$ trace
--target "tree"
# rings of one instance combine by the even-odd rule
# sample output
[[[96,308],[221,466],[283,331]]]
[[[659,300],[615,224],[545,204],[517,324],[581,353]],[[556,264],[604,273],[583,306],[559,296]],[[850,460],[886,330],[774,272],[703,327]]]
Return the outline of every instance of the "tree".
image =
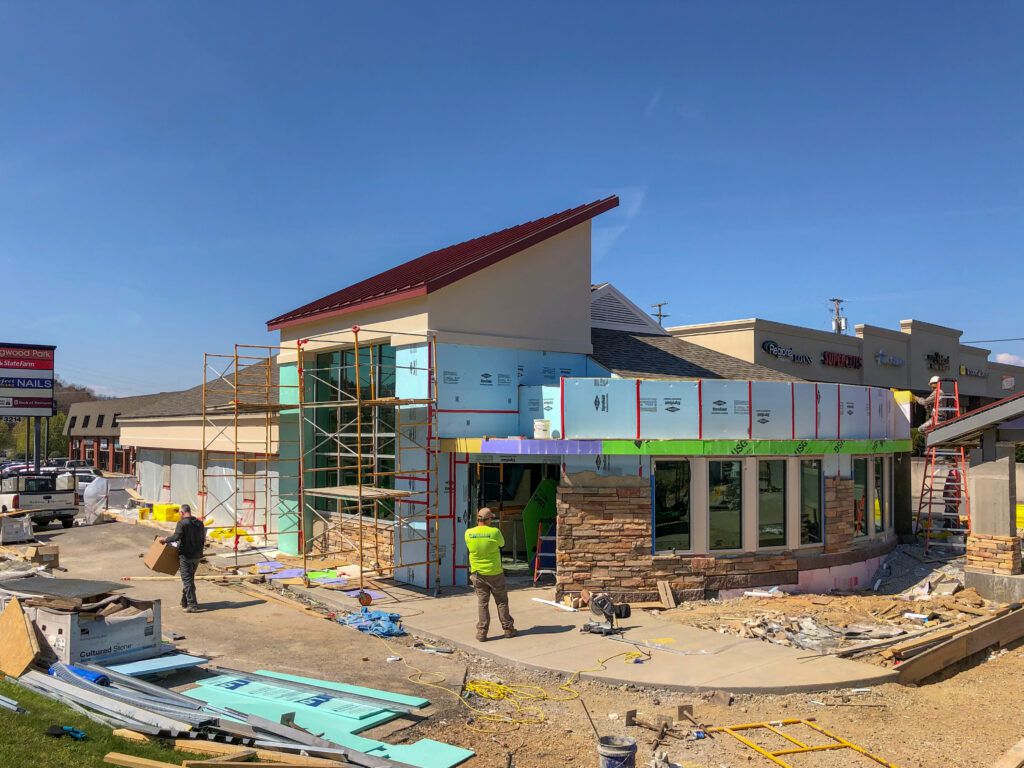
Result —
[[[67,417],[65,413],[59,411],[55,416],[50,418],[50,428],[48,448],[49,456],[67,456],[68,450],[68,439],[63,433]],[[18,424],[12,432],[14,447],[17,456],[24,456],[27,448],[31,457],[34,437],[30,428],[30,419],[24,418]],[[45,442],[45,422],[41,427],[41,440]],[[42,459],[49,458],[43,455]],[[40,451],[44,445],[41,443]]]

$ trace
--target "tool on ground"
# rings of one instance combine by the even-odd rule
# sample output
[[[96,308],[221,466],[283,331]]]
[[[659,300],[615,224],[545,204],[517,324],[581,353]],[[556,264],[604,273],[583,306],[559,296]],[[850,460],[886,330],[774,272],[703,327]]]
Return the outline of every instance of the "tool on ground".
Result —
[[[865,749],[829,732],[815,723],[812,718],[802,719],[795,718],[768,722],[751,723],[729,726],[716,727],[708,730],[728,734],[782,768],[795,768],[793,764],[780,759],[784,756],[817,752],[849,749],[887,768],[897,768],[894,764],[869,752]],[[784,739],[795,746],[787,749],[772,751],[758,744],[739,732],[763,729]],[[809,745],[804,743],[782,730],[783,725],[803,725],[833,740],[831,744]]]
[[[600,593],[592,597],[590,601],[590,609],[592,614],[603,619],[603,621],[589,621],[580,627],[580,632],[604,635],[612,635],[624,631],[618,626],[615,620],[629,618],[631,614],[630,606],[625,603],[615,603],[607,593]]]
[[[965,447],[959,446],[945,448],[933,447],[926,450],[926,465],[922,480],[915,529],[916,537],[924,536],[925,553],[935,546],[959,551],[966,550],[966,541],[971,529],[970,502],[967,481],[967,457]],[[962,416],[957,379],[938,379],[928,428],[932,429],[951,419]]]
[[[587,718],[597,738],[600,738],[600,735],[592,718],[587,707],[585,702],[581,695],[580,699],[579,699]]]
[[[83,741],[87,738],[86,733],[72,726],[51,725],[46,732],[50,737],[59,738],[66,736],[76,741]]]
[[[625,725],[643,727],[654,732],[658,735],[654,743],[654,750],[666,736],[671,736],[678,739],[686,738],[672,730],[673,724],[671,718],[661,718],[659,722],[655,724],[636,718],[637,710],[633,709],[625,711]]]

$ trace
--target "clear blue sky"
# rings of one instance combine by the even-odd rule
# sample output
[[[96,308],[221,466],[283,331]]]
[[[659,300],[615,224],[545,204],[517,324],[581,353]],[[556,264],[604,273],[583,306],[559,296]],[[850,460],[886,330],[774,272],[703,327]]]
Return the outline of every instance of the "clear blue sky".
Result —
[[[58,373],[115,395],[188,387],[200,380],[203,351],[227,350],[234,341],[267,343],[266,319],[423,252],[614,193],[624,204],[595,225],[594,278],[612,281],[642,306],[667,299],[671,325],[754,316],[825,328],[830,295],[845,296],[851,321],[892,326],[908,316],[965,329],[964,340],[1024,336],[1021,288],[1024,283],[1024,6],[1018,3],[718,3],[526,2],[506,3],[206,2],[0,3],[0,265],[3,277],[2,340],[58,344]],[[991,348],[1024,357],[1024,343],[1004,343]]]

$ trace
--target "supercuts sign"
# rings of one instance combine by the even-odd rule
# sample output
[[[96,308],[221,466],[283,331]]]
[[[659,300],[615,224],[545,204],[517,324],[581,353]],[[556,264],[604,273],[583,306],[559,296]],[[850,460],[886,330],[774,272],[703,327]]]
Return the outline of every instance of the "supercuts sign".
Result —
[[[52,416],[54,412],[53,394],[55,346],[0,343],[0,417]]]
[[[858,369],[862,368],[862,357],[858,355],[854,355],[832,351],[823,351],[821,354],[821,364],[828,366],[852,369]]]

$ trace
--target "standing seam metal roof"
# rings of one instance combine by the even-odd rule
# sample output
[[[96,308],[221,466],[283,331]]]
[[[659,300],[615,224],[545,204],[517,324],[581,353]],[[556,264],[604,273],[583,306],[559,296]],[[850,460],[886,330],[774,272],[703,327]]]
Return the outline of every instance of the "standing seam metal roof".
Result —
[[[609,197],[431,252],[267,321],[269,331],[322,316],[335,316],[367,307],[425,295],[459,280],[582,223],[619,205],[618,196]]]

